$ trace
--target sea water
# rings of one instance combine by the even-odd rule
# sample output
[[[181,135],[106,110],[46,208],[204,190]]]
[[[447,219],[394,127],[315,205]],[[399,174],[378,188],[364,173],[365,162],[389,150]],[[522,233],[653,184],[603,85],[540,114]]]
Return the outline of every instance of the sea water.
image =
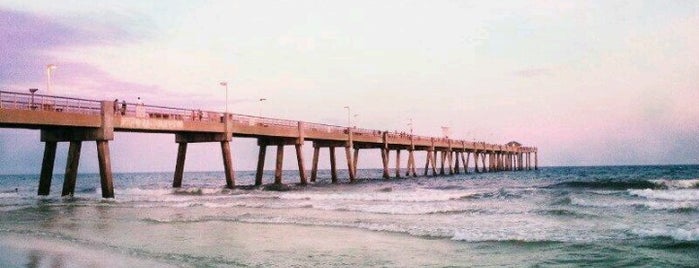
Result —
[[[0,267],[163,267],[172,266],[337,267],[376,266],[380,267],[447,266],[613,266],[699,267],[699,166],[686,166],[553,167],[532,171],[506,172],[381,179],[381,170],[359,170],[357,183],[347,183],[346,173],[340,172],[341,184],[330,184],[329,172],[320,170],[318,182],[305,186],[295,185],[299,177],[295,171],[284,172],[284,180],[290,187],[285,192],[242,186],[233,190],[226,189],[222,172],[185,172],[182,189],[172,189],[172,173],[127,173],[114,175],[115,199],[101,199],[98,174],[79,174],[74,197],[59,197],[63,175],[55,175],[50,197],[37,197],[38,175],[0,175]],[[254,181],[254,172],[236,172],[237,185],[251,185]],[[271,183],[273,174],[265,172],[265,183]]]

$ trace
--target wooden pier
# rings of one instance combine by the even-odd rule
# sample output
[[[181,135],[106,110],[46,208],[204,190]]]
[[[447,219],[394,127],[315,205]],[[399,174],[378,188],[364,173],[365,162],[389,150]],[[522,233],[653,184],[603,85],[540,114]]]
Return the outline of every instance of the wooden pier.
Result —
[[[377,149],[381,152],[384,178],[390,178],[390,151],[395,151],[395,178],[401,177],[400,157],[402,151],[406,151],[408,160],[404,176],[416,176],[416,152],[425,151],[424,175],[446,175],[468,173],[471,154],[475,173],[538,169],[537,147],[523,147],[520,143],[494,144],[390,132],[236,114],[167,107],[40,95],[4,91],[0,91],[0,128],[13,128],[39,129],[45,146],[38,191],[38,195],[48,195],[50,191],[57,142],[69,142],[69,149],[62,195],[74,194],[82,141],[96,141],[103,198],[114,198],[114,193],[109,148],[109,141],[114,139],[114,132],[170,133],[175,135],[175,141],[179,146],[172,187],[181,187],[188,143],[211,142],[220,143],[227,188],[235,188],[235,182],[230,143],[233,137],[258,139],[259,152],[255,185],[261,185],[267,146],[276,146],[275,184],[282,184],[282,165],[284,157],[283,146],[295,146],[299,171],[300,184],[308,184],[302,148],[306,140],[312,142],[314,151],[309,182],[315,182],[317,177],[319,154],[327,148],[331,167],[331,179],[334,184],[338,181],[336,161],[336,148],[344,148],[349,179],[355,181],[360,150]]]

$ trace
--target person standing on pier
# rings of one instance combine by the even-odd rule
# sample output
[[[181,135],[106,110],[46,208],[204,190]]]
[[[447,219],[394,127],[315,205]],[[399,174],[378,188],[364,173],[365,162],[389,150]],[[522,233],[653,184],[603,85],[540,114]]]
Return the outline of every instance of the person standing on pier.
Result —
[[[121,109],[121,114],[122,116],[125,115],[126,111],[127,105],[125,100],[122,100]]]
[[[118,115],[118,99],[115,99],[113,105],[113,107],[114,115]]]

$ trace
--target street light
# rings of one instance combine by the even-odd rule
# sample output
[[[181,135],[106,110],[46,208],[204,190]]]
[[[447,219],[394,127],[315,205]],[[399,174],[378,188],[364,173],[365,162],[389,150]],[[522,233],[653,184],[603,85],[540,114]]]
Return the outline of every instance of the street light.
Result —
[[[259,100],[258,115],[260,117],[262,117],[262,102],[268,100],[265,98],[260,98]]]
[[[354,126],[352,127],[356,128],[357,120],[357,118],[359,114],[355,114],[353,115],[354,121]]]
[[[347,122],[348,122],[347,124],[348,128],[351,128],[351,120],[350,118],[351,110],[349,106],[346,106],[343,108],[347,109]]]
[[[222,81],[218,84],[225,87],[226,97],[226,102],[225,100],[226,106],[226,108],[225,113],[228,114],[228,85],[227,81]]]
[[[49,64],[46,66],[47,72],[47,92],[46,94],[50,95],[52,94],[51,87],[52,83],[51,78],[51,76],[53,72],[57,67],[57,65],[53,64]]]
[[[410,129],[410,134],[412,137],[413,133],[413,119],[411,118],[410,117],[408,125]]]
[[[39,88],[30,88],[29,90],[32,95],[31,98],[31,109],[35,109],[37,107],[34,104],[34,95],[36,91],[37,93],[38,89]]]

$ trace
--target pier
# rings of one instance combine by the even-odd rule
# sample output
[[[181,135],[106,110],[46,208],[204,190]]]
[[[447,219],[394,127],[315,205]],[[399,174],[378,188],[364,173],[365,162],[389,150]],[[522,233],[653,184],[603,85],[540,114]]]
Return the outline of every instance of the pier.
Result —
[[[283,146],[294,146],[299,170],[299,184],[306,184],[316,182],[320,152],[328,150],[331,169],[331,179],[334,184],[338,182],[336,159],[337,149],[344,149],[349,180],[355,182],[360,150],[378,150],[382,156],[383,178],[391,178],[391,155],[394,151],[395,163],[393,177],[416,176],[416,154],[421,151],[425,160],[423,176],[434,175],[449,175],[469,172],[469,164],[473,158],[473,172],[516,171],[538,169],[538,151],[536,147],[527,147],[515,142],[504,144],[493,144],[437,137],[433,137],[358,128],[229,113],[148,105],[0,91],[0,128],[39,129],[45,147],[39,180],[38,195],[49,195],[56,151],[58,142],[69,142],[69,147],[62,195],[74,195],[82,142],[92,141],[96,143],[103,198],[114,198],[114,192],[110,158],[109,141],[114,140],[114,132],[169,133],[174,134],[178,149],[172,187],[181,187],[188,144],[206,142],[220,143],[227,188],[235,188],[235,181],[230,142],[234,138],[256,138],[259,149],[255,185],[261,185],[267,146],[276,146],[275,184],[283,184],[282,165],[284,158]],[[307,177],[303,147],[306,141],[312,142],[313,153],[310,178]],[[400,159],[403,151],[407,153],[407,166],[402,169]]]

